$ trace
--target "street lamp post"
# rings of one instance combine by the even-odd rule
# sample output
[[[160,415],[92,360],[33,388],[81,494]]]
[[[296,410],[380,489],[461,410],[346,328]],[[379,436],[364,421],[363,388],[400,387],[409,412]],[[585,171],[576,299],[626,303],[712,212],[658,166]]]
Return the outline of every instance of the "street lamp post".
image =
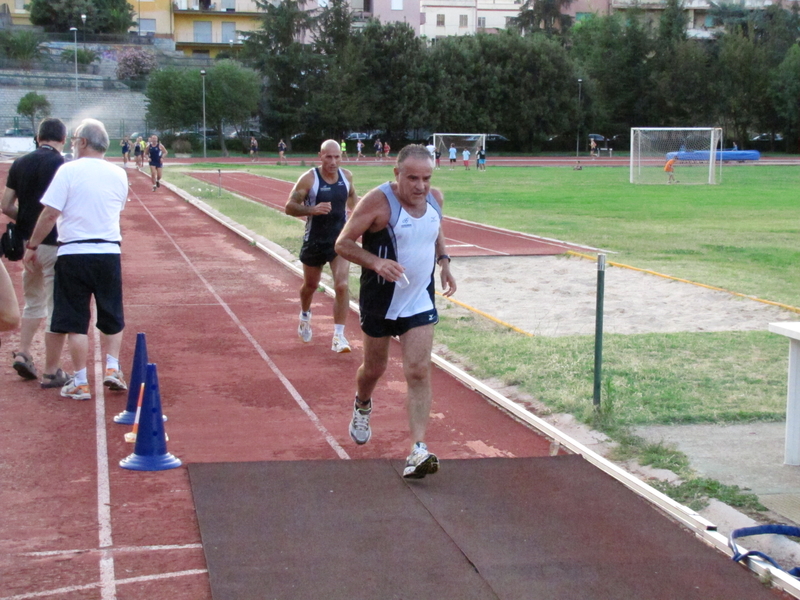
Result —
[[[85,41],[86,25],[86,21],[87,17],[86,14],[81,14],[81,18],[83,25],[83,41],[84,51],[85,49]]]
[[[582,79],[579,78],[578,81],[578,122],[577,129],[576,152],[576,159],[579,155],[580,139],[580,131],[581,109],[581,95]]]
[[[203,131],[203,155],[205,159],[207,155],[206,130],[206,112],[205,89],[205,80],[206,72],[204,68],[200,71],[202,82],[202,109]]]
[[[77,109],[78,89],[78,73],[77,50],[77,27],[71,27],[69,31],[72,31],[74,35],[74,57],[75,79],[75,93],[76,107]]]

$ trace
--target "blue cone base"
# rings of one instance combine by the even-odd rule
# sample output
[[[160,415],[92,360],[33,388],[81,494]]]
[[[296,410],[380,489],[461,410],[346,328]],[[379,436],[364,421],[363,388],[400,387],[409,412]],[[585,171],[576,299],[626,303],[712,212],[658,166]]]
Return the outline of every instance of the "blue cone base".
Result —
[[[158,456],[142,456],[134,453],[120,461],[120,467],[131,470],[144,471],[155,471],[166,470],[180,467],[182,463],[181,460],[169,453]]]
[[[118,424],[123,424],[130,425],[134,424],[135,420],[135,412],[125,410],[118,415],[113,418],[114,422]],[[164,423],[168,420],[166,415],[162,415]]]

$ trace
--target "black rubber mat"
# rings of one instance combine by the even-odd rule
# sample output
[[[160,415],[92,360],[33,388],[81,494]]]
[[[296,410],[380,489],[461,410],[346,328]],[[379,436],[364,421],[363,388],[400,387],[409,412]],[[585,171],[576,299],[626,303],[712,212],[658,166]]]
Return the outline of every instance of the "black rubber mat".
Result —
[[[379,460],[190,464],[189,471],[215,600],[285,599],[379,599],[436,600],[505,599],[690,599],[775,598],[752,574],[703,542],[577,455],[545,458],[445,460],[439,473],[417,481],[404,481],[400,475],[402,463]]]

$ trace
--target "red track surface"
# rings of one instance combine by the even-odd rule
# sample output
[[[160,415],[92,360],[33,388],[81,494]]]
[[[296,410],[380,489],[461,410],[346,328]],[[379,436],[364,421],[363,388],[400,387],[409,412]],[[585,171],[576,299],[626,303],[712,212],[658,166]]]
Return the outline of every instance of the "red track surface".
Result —
[[[595,249],[548,239],[453,218],[445,215],[443,225],[449,253],[454,256],[499,256],[522,255],[548,255],[561,254],[569,250],[584,252],[591,252]],[[282,211],[294,184],[282,180],[238,171],[215,172],[211,171],[203,172],[195,171],[190,174],[199,180],[216,186],[220,185],[225,189]]]
[[[197,462],[402,457],[407,453],[407,423],[403,404],[405,387],[396,350],[376,398],[372,442],[357,448],[347,434],[356,371],[362,348],[356,315],[350,315],[347,330],[355,352],[342,356],[330,352],[332,302],[320,294],[313,305],[315,336],[311,344],[302,344],[296,336],[298,277],[164,188],[152,193],[148,178],[131,170],[131,199],[123,215],[123,268],[127,326],[121,362],[130,369],[136,332],[146,332],[150,361],[157,364],[170,451],[186,463]],[[57,392],[20,379],[11,367],[10,351],[16,347],[16,334],[4,334],[0,374],[0,507],[0,599],[55,598],[62,600],[164,598],[194,600],[211,598],[186,468],[152,473],[123,470],[116,465],[133,450],[122,438],[128,427],[114,424],[111,418],[125,408],[126,394],[107,392],[99,383],[103,358],[94,335],[91,340],[94,365],[88,369],[94,397],[89,403],[61,399]],[[444,459],[473,457],[548,455],[549,442],[512,419],[438,369],[434,369],[434,405],[428,443]],[[18,284],[21,264],[7,263]],[[33,350],[39,365],[44,354],[41,344]]]

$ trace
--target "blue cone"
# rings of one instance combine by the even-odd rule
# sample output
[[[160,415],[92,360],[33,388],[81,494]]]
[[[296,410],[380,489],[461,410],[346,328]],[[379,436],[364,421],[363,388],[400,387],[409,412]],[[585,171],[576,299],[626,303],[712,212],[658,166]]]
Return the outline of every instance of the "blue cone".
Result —
[[[151,363],[146,366],[145,388],[134,452],[120,462],[120,466],[127,469],[143,471],[157,471],[171,469],[181,466],[181,460],[167,452],[167,447],[158,381],[156,365]]]
[[[148,362],[148,358],[145,334],[140,331],[137,335],[132,367],[130,373],[129,380],[128,395],[126,409],[113,419],[115,423],[130,425],[134,423],[138,404],[138,398],[141,384],[145,381],[146,369]],[[164,416],[165,422],[168,418]]]

